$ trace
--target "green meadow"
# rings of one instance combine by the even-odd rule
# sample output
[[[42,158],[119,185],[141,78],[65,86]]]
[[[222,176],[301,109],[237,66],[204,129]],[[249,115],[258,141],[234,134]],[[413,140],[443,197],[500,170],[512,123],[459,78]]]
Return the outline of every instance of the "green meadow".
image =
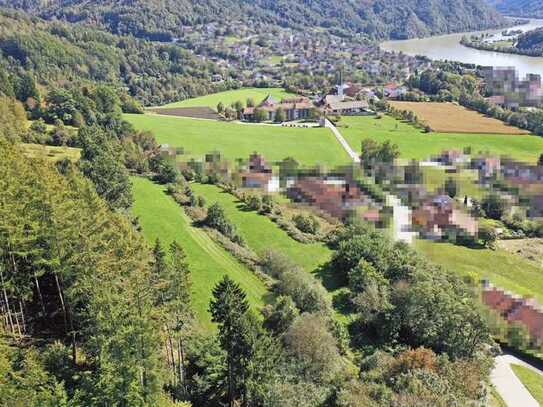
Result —
[[[212,324],[208,310],[212,289],[222,278],[226,274],[239,283],[245,292],[250,303],[254,309],[260,308],[267,301],[269,293],[263,283],[249,270],[241,264],[208,236],[203,230],[193,227],[190,220],[179,205],[165,193],[164,187],[153,183],[149,180],[142,178],[132,177],[134,199],[133,214],[138,217],[144,235],[151,246],[158,237],[166,248],[174,240],[178,241],[185,250],[192,274],[193,286],[193,305],[199,320],[205,327],[211,328]]]
[[[213,185],[191,184],[191,188],[196,195],[202,196],[206,199],[207,205],[217,202],[224,208],[227,216],[237,227],[241,235],[252,250],[259,254],[270,248],[281,252],[307,271],[312,272],[328,261],[332,253],[323,243],[303,244],[293,239],[268,218],[253,211],[245,210],[243,204],[232,195],[223,191],[218,187]]]
[[[519,257],[502,250],[475,249],[443,242],[435,242],[424,240],[418,240],[416,244],[417,249],[435,263],[441,265],[446,269],[464,276],[468,276],[477,281],[487,279],[494,285],[513,292],[519,295],[535,297],[539,302],[543,302],[543,269]]]
[[[325,128],[294,128],[266,125],[245,124],[167,116],[127,114],[123,116],[138,129],[152,131],[159,143],[177,147],[183,147],[187,155],[200,157],[212,151],[220,151],[227,159],[246,158],[255,151],[263,154],[265,158],[271,161],[277,161],[289,157],[293,157],[301,163],[307,165],[323,164],[329,166],[335,166],[348,163],[349,157],[336,140],[330,130]]]
[[[222,102],[225,106],[229,106],[237,101],[241,101],[245,104],[248,98],[252,98],[257,103],[263,100],[269,94],[279,100],[283,98],[294,96],[295,95],[280,88],[240,88],[242,89],[231,90],[185,100],[168,104],[161,107],[169,108],[180,107],[209,107],[215,110],[219,102]],[[277,57],[269,59],[274,63],[279,61]]]
[[[535,163],[543,150],[543,138],[532,135],[499,135],[477,134],[432,133],[425,133],[411,125],[388,116],[383,116],[379,119],[374,116],[347,116],[342,118],[342,124],[347,127],[340,127],[340,131],[355,151],[361,151],[361,141],[366,138],[371,138],[381,142],[390,140],[399,146],[403,158],[411,159],[425,159],[447,149],[462,149],[470,145],[474,154],[480,152],[488,152],[500,155],[507,155],[516,159]]]
[[[513,371],[530,393],[537,401],[541,406],[543,403],[543,376],[529,368],[521,365],[516,364],[512,364],[511,367]]]

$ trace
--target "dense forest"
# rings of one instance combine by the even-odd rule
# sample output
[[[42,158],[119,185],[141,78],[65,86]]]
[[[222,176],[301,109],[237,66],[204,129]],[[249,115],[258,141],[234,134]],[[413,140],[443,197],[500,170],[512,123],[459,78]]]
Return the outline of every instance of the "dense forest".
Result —
[[[221,24],[241,20],[253,26],[269,27],[270,23],[281,26],[298,27],[321,27],[339,33],[364,33],[372,38],[403,38],[490,28],[505,24],[503,17],[481,0],[458,0],[445,2],[437,0],[420,1],[414,0],[377,0],[354,2],[318,0],[314,1],[268,0],[237,0],[233,1],[219,0],[194,1],[188,0],[143,0],[103,1],[90,3],[82,0],[0,0],[0,5],[19,8],[48,19],[55,18],[101,26],[116,34],[129,34],[153,40],[170,41],[183,35],[183,27],[199,24],[217,23]]]
[[[219,71],[213,63],[202,60],[185,50],[172,44],[161,44],[133,38],[117,36],[96,29],[57,22],[48,22],[19,13],[0,10],[0,69],[15,78],[23,72],[32,74],[39,85],[46,87],[53,86],[74,86],[97,82],[111,84],[119,90],[134,96],[143,105],[155,105],[227,89],[234,85],[228,81],[217,84],[211,84],[211,75]]]
[[[501,12],[506,15],[519,17],[534,18],[543,18],[543,4],[538,0],[486,0],[490,5],[494,6]]]

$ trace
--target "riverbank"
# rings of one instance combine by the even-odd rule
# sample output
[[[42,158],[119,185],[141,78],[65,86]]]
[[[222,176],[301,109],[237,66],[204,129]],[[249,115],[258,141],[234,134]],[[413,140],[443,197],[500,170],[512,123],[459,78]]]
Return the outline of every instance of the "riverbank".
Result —
[[[460,43],[463,37],[479,36],[491,37],[496,40],[502,38],[503,29],[460,33],[416,39],[392,41],[386,41],[380,44],[381,50],[399,52],[413,56],[424,56],[432,60],[447,60],[483,66],[506,67],[514,67],[522,78],[530,73],[543,75],[543,58],[516,54],[498,52],[467,47]],[[517,27],[524,32],[530,31],[543,26],[543,20],[532,19],[528,24]]]
[[[513,46],[504,46],[496,45],[493,43],[486,43],[479,41],[472,41],[463,37],[460,41],[460,44],[466,47],[484,51],[496,52],[508,54],[519,55],[537,58],[543,57],[543,51],[539,50],[524,50],[517,48]]]

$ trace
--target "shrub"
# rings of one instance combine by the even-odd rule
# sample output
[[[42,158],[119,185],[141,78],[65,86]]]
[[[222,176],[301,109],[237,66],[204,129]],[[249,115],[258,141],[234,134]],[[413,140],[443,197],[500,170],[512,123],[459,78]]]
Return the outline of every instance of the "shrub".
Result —
[[[203,224],[209,227],[214,228],[234,242],[241,245],[244,245],[243,239],[241,237],[238,233],[234,225],[228,221],[225,215],[223,208],[217,203],[216,203],[211,206],[208,209],[206,218],[203,220]]]
[[[320,226],[319,222],[313,215],[305,216],[301,214],[297,214],[292,219],[297,228],[304,233],[317,234],[319,230]]]

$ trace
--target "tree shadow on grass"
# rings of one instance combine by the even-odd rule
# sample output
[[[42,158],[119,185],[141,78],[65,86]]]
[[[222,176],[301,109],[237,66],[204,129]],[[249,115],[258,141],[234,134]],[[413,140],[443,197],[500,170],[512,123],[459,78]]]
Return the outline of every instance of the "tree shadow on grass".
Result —
[[[314,273],[321,281],[324,287],[329,291],[334,291],[343,287],[347,286],[347,281],[334,270],[332,262],[328,262],[319,266],[314,272]]]

